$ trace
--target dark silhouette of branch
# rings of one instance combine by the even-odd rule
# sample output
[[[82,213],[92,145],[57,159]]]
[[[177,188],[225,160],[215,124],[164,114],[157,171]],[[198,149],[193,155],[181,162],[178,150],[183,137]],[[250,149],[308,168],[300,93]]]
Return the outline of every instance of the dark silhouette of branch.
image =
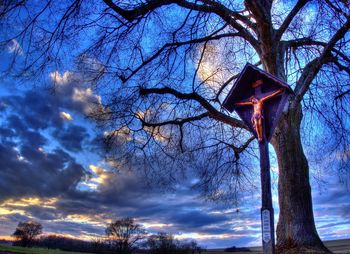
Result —
[[[309,0],[298,0],[298,1],[294,7],[290,12],[282,24],[276,32],[275,35],[275,40],[279,41],[284,33],[287,29],[293,20],[294,18],[307,3],[311,1]]]
[[[259,50],[259,46],[258,42],[250,32],[238,22],[238,20],[242,22],[250,28],[254,28],[255,26],[248,18],[240,14],[240,12],[230,10],[223,5],[217,2],[213,1],[207,1],[201,0],[202,4],[195,3],[184,0],[152,0],[145,3],[137,6],[133,9],[127,10],[120,7],[111,0],[103,0],[107,5],[117,13],[130,22],[143,16],[163,6],[174,4],[187,9],[192,10],[198,11],[206,13],[214,13],[220,17],[238,31],[240,35],[244,38],[257,50]]]
[[[186,45],[191,45],[209,41],[218,40],[222,38],[229,37],[233,37],[239,35],[239,33],[229,33],[214,35],[217,33],[221,31],[221,29],[220,29],[211,34],[211,35],[200,38],[190,40],[186,41],[178,42],[167,43],[165,44],[157,51],[151,56],[147,59],[146,59],[136,68],[126,77],[122,76],[119,76],[123,83],[127,81],[138,72],[145,66],[154,60],[161,55],[161,53],[165,51],[166,49],[170,49],[180,47]]]
[[[335,99],[340,99],[344,96],[348,94],[350,94],[350,89],[349,89],[345,91],[336,96]]]
[[[209,113],[206,112],[199,115],[190,117],[182,118],[175,118],[177,119],[167,121],[154,123],[148,122],[143,119],[140,118],[140,122],[141,121],[143,126],[152,127],[157,127],[167,125],[175,125],[182,126],[183,124],[195,121],[201,120],[204,118],[209,117]]]
[[[303,97],[308,90],[313,80],[320,70],[323,64],[333,61],[333,57],[331,53],[334,47],[339,40],[343,38],[350,28],[350,17],[347,17],[347,20],[333,36],[325,46],[320,56],[316,58],[307,64],[303,70],[302,74],[299,79],[295,88],[296,102],[301,101]]]
[[[161,88],[140,88],[140,95],[145,96],[143,95],[158,94],[170,94],[178,98],[178,99],[187,100],[192,100],[197,102],[206,110],[207,110],[209,117],[230,125],[230,126],[235,127],[242,128],[248,130],[249,130],[247,126],[240,120],[231,117],[219,111],[205,99],[201,96],[195,92],[191,93],[182,93],[172,88],[168,87],[165,87]]]

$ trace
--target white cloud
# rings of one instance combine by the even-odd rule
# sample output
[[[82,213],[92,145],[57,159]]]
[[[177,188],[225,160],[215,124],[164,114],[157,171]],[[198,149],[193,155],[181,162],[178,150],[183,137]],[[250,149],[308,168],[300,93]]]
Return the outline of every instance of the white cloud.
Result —
[[[232,61],[228,55],[229,50],[227,49],[225,44],[213,44],[207,44],[205,48],[201,47],[198,50],[198,54],[195,59],[195,62],[198,66],[198,70],[197,74],[199,79],[203,82],[205,88],[212,90],[217,90],[221,88],[222,84],[228,80],[232,75],[237,73],[234,71],[236,63],[232,62]],[[235,54],[230,54],[234,56],[235,58]],[[229,67],[223,67],[227,65]]]
[[[86,182],[81,183],[81,186],[87,186],[90,191],[94,191],[98,189],[101,186],[106,184],[106,182],[110,176],[109,172],[108,172],[104,169],[101,167],[92,164],[88,166],[90,167],[89,168],[92,172],[93,174],[94,175],[85,181]]]
[[[71,121],[73,120],[72,116],[68,113],[64,112],[60,112],[60,117],[62,120]]]
[[[81,103],[84,105],[84,113],[89,115],[90,114],[98,112],[103,112],[106,110],[105,109],[102,105],[101,97],[97,95],[93,94],[93,93],[92,89],[88,88],[79,88],[75,87],[73,90],[72,99],[74,102]]]
[[[92,90],[89,88],[85,89],[79,88],[74,88],[72,98],[75,101],[79,102],[94,101],[98,102],[100,105],[101,101],[101,97],[93,94]]]
[[[105,131],[104,133],[104,137],[107,138],[118,138],[118,142],[119,141],[123,143],[133,140],[132,134],[133,136],[133,131],[127,126],[123,126],[123,127],[117,130],[111,131]]]
[[[73,76],[71,72],[67,71],[66,70],[62,76],[58,71],[54,71],[56,72],[52,72],[49,74],[50,78],[54,83],[54,84],[63,85],[67,84],[68,82],[72,80],[72,76]]]
[[[102,100],[100,96],[95,94],[93,90],[87,86],[91,84],[87,81],[86,81],[81,73],[74,73],[66,70],[63,74],[58,71],[56,71],[49,74],[50,79],[55,86],[55,90],[57,98],[62,107],[82,113],[90,115],[96,113],[102,116],[108,109],[104,108],[102,104]],[[67,120],[72,120],[65,114],[61,113],[60,115],[62,119]]]
[[[19,55],[23,55],[23,50],[21,46],[20,45],[17,40],[13,39],[7,44],[7,49],[9,53],[14,53]]]

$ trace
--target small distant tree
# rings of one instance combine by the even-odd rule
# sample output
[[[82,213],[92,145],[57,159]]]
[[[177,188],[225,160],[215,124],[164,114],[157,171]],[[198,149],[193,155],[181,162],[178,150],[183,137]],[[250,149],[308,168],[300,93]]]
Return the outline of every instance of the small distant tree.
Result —
[[[200,254],[205,250],[201,247],[200,247],[196,241],[192,241],[188,243],[186,243],[183,245],[186,250],[188,254]]]
[[[108,225],[106,229],[106,234],[111,247],[115,250],[115,253],[122,254],[129,254],[133,252],[137,245],[139,241],[145,238],[145,234],[146,232],[144,228],[139,224],[135,223],[134,219],[130,218],[125,218],[123,219],[117,220]]]
[[[94,253],[103,253],[104,248],[105,246],[105,242],[103,238],[99,237],[95,237],[93,238],[92,238],[90,242],[92,251]]]
[[[147,246],[149,250],[149,254],[170,254],[175,253],[176,248],[177,250],[177,245],[174,238],[171,234],[168,234],[163,232],[159,232],[159,233],[155,235],[151,235],[147,240]]]
[[[43,227],[42,226],[39,222],[33,221],[28,221],[26,222],[19,222],[17,227],[13,235],[17,240],[20,245],[24,247],[31,247],[36,236],[40,235],[42,232]]]
[[[151,254],[193,254],[198,253],[200,254],[202,250],[195,241],[192,241],[188,243],[184,243],[179,241],[179,240],[174,239],[173,235],[167,233],[161,232],[155,235],[151,235],[147,240],[146,245],[148,249],[148,253]]]

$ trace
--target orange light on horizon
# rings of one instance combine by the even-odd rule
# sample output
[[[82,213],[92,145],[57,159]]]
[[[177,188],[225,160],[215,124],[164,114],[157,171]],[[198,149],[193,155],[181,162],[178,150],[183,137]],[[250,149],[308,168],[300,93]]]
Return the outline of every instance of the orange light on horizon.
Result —
[[[9,241],[13,241],[16,239],[12,236],[0,235],[0,242],[2,240]]]

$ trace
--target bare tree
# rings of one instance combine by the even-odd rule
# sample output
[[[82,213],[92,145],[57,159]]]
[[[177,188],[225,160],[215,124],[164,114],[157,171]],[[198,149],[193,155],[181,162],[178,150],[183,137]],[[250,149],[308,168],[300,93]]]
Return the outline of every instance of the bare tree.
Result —
[[[255,143],[246,126],[234,115],[229,115],[222,107],[221,103],[231,85],[246,62],[256,63],[267,71],[292,85],[295,95],[289,102],[278,125],[272,140],[277,155],[279,170],[278,184],[280,212],[277,230],[277,249],[282,253],[291,249],[298,253],[306,249],[313,249],[319,253],[327,251],[317,234],[313,216],[308,162],[303,149],[301,135],[315,126],[325,125],[324,132],[332,136],[333,140],[316,136],[317,142],[326,144],[317,147],[328,149],[319,154],[335,155],[338,162],[340,157],[345,163],[349,148],[349,80],[350,68],[349,47],[350,9],[348,1],[326,0],[296,0],[292,1],[252,0],[221,1],[207,0],[141,0],[137,1],[105,0],[101,3],[85,0],[55,1],[47,0],[33,3],[29,1],[5,1],[1,8],[1,27],[13,27],[17,29],[2,29],[4,38],[3,44],[15,52],[11,67],[23,65],[22,72],[26,77],[39,71],[56,69],[73,59],[77,59],[79,69],[95,86],[104,95],[106,110],[95,115],[103,122],[108,130],[106,137],[117,166],[142,166],[151,178],[156,177],[165,185],[186,173],[189,167],[195,169],[193,175],[206,196],[212,199],[231,198],[251,182],[254,174],[248,159],[254,153]],[[344,177],[349,175],[347,168],[339,164]],[[306,126],[302,125],[303,113]]]
[[[24,247],[31,247],[36,236],[40,235],[42,232],[42,225],[39,223],[35,221],[29,221],[25,222],[19,222],[17,227],[13,235],[19,242],[20,245]]]
[[[198,244],[194,241],[188,243],[179,241],[180,240],[174,239],[173,235],[163,232],[159,232],[158,234],[150,235],[147,240],[146,244],[148,251],[147,253],[152,254],[194,254],[198,253],[200,254],[203,250],[202,248],[198,246]]]
[[[163,253],[165,254],[176,253],[178,243],[177,243],[172,235],[162,232],[160,232],[160,233],[152,235],[148,237],[146,245],[147,245],[148,251],[151,254],[158,254]]]
[[[139,224],[135,223],[134,219],[128,218],[117,220],[114,222],[110,223],[106,229],[106,234],[113,250],[114,250],[119,254],[131,254],[136,247],[137,243],[141,240],[145,238],[145,231],[143,227]]]

